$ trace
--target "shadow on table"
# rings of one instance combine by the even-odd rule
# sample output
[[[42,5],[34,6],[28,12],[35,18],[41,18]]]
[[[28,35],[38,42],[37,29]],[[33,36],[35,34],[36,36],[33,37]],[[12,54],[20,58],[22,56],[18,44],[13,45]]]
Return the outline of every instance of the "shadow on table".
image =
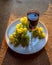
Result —
[[[40,51],[34,54],[28,55],[22,55],[14,52],[10,49],[8,47],[8,50],[6,56],[4,60],[4,64],[2,65],[9,65],[7,64],[16,65],[50,65],[49,59],[45,49],[44,48]]]

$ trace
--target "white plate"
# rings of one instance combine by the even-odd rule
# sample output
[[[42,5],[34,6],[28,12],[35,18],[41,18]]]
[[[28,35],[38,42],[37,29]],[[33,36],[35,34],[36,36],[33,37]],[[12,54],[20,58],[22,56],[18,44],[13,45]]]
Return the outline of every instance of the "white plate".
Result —
[[[10,48],[11,49],[16,52],[22,54],[31,54],[35,53],[39,51],[45,46],[48,39],[48,31],[44,24],[40,22],[38,24],[39,27],[43,27],[44,31],[44,32],[46,35],[46,37],[45,38],[40,40],[41,39],[35,38],[33,39],[31,44],[31,41],[29,45],[29,46],[25,48],[24,48],[20,45],[17,47],[15,47],[11,44],[10,43],[9,37],[11,33],[12,34],[14,32],[16,24],[17,24],[21,21],[18,20],[20,19],[16,20],[7,27],[5,35],[6,40],[7,44]],[[31,35],[31,33],[28,34]]]

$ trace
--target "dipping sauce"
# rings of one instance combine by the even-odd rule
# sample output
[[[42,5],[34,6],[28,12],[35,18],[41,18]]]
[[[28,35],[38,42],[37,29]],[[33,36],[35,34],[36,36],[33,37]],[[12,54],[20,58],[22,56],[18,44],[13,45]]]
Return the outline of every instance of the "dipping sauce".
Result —
[[[33,12],[28,12],[27,15],[27,17],[29,21],[29,25],[30,29],[32,29],[36,27],[38,23],[39,17],[39,12],[31,11]]]

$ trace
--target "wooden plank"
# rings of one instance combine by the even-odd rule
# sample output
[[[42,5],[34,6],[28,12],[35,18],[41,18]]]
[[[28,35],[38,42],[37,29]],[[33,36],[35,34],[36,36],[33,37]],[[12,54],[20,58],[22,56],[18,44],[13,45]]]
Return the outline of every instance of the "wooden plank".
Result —
[[[4,37],[2,44],[0,51],[0,65],[2,64],[4,58],[8,48],[8,46],[7,46],[5,38]],[[11,14],[8,22],[8,25],[14,20],[17,18],[15,16]]]

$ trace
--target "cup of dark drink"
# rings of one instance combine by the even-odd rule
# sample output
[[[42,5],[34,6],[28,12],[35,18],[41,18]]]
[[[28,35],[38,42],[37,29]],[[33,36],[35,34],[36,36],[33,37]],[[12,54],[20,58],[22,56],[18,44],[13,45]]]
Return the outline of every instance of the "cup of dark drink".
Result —
[[[32,10],[27,13],[27,17],[29,22],[29,27],[30,29],[34,29],[37,25],[39,20],[39,12],[37,11]]]

